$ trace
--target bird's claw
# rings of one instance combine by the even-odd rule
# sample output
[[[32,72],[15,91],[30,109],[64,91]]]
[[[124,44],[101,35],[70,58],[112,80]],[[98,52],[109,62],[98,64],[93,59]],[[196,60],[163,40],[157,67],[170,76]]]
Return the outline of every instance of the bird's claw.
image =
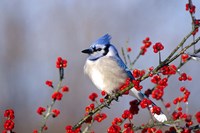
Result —
[[[109,100],[107,99],[111,98],[115,99],[114,100],[118,102],[118,97],[115,96],[115,94],[109,95],[108,93],[105,97],[105,99]]]

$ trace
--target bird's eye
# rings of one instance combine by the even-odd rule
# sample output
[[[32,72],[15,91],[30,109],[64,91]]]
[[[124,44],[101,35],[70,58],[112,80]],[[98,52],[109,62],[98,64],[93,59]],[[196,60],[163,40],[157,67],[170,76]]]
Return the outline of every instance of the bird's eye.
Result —
[[[95,50],[100,51],[102,50],[102,48],[98,48]]]

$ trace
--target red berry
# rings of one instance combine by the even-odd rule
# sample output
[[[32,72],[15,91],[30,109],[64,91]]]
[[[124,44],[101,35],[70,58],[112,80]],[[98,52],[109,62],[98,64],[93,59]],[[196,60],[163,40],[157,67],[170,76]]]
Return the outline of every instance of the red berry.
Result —
[[[45,124],[43,127],[43,130],[47,130],[48,128]]]
[[[127,52],[131,52],[132,50],[129,46],[127,49]]]
[[[162,43],[158,42],[154,45],[153,46],[154,53],[158,53],[156,52],[160,51],[164,49],[164,45],[163,47]]]
[[[184,54],[181,55],[182,61],[185,62],[186,62],[189,57],[189,55],[184,53]]]
[[[91,109],[93,110],[95,107],[94,103],[91,103],[90,106]]]
[[[162,89],[154,89],[152,92],[152,98],[157,99],[155,100],[160,100],[162,97],[164,93]]]
[[[94,100],[98,97],[97,93],[92,93],[89,95],[89,99],[92,101],[96,101]]]
[[[181,111],[182,111],[182,107],[180,107],[176,110]]]
[[[170,103],[166,103],[165,106],[166,108],[170,108],[171,104]]]
[[[191,76],[187,76],[188,81],[191,81],[192,79],[192,77]]]
[[[104,91],[101,91],[101,95],[104,96],[106,95],[106,91],[102,90]]]
[[[62,93],[58,91],[59,92],[54,92],[52,95],[52,99],[57,100],[61,101],[60,100],[62,99],[63,95]]]
[[[68,92],[69,90],[69,89],[67,86],[63,86],[61,90],[63,91],[61,92]]]
[[[9,131],[13,129],[15,124],[12,120],[8,119],[10,120],[6,120],[4,124],[4,129],[9,130]]]
[[[88,106],[86,106],[85,110],[86,112],[90,112],[90,107]]]
[[[196,113],[195,116],[198,123],[200,123],[200,111]]]
[[[136,69],[135,70],[134,68],[133,73],[134,78],[139,78],[140,76],[140,72],[141,74],[140,70]]]
[[[153,106],[151,109],[151,112],[155,114],[160,115],[161,111],[161,108],[157,106]]]
[[[187,3],[185,7],[186,11],[190,10],[189,9],[189,3]]]
[[[99,113],[95,115],[94,120],[98,121],[96,122],[101,122],[108,117],[107,116],[105,113]]]
[[[102,97],[100,100],[100,103],[103,103],[104,101],[104,99]]]
[[[143,108],[145,108],[152,104],[152,103],[149,99],[145,98],[140,102],[140,106]]]
[[[121,127],[119,125],[115,124],[112,125],[108,128],[107,133],[120,133],[121,129]]]
[[[39,132],[35,129],[34,131],[33,129],[33,133],[37,133]]]
[[[51,80],[47,80],[45,83],[47,86],[52,87],[53,87],[53,82]]]
[[[186,88],[185,87],[181,87],[180,90],[182,92],[184,92]]]
[[[151,80],[152,83],[158,84],[158,83],[161,79],[162,78],[158,75],[156,75],[152,77]]]
[[[153,71],[154,67],[153,66],[149,68],[149,71]]]
[[[149,42],[151,40],[149,39],[151,38],[147,37],[146,36],[145,41]]]
[[[46,111],[47,110],[43,107],[39,107],[37,110],[37,113],[40,115],[44,114],[42,113]]]
[[[57,117],[60,113],[60,110],[56,109],[54,109],[53,111],[52,109],[53,117]]]
[[[13,120],[15,118],[14,111],[13,109],[7,109],[6,111],[5,109],[4,116],[4,117],[8,117],[6,118]]]

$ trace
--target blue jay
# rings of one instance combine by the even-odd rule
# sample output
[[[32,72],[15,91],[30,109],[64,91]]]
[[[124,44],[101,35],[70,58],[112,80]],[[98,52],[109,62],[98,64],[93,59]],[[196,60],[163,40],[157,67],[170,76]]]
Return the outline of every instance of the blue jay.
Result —
[[[83,50],[82,53],[85,53],[89,55],[87,59],[84,67],[84,71],[89,77],[97,88],[105,91],[110,95],[114,94],[118,90],[120,86],[124,84],[127,78],[130,78],[131,80],[135,80],[131,72],[124,63],[120,57],[117,50],[114,45],[110,44],[111,36],[107,34],[101,37],[87,49]],[[145,98],[144,94],[137,90],[133,87],[130,92],[130,93],[140,101]],[[160,122],[163,122],[167,120],[166,116],[162,113],[159,115],[155,114],[151,114]],[[157,106],[154,104],[148,107],[151,109],[153,106]]]

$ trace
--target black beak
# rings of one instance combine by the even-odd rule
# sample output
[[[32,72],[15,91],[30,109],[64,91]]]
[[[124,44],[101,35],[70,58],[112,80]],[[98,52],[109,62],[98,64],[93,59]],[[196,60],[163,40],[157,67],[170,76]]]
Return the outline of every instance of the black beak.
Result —
[[[93,50],[91,49],[86,49],[81,51],[82,53],[91,54],[93,53]]]

